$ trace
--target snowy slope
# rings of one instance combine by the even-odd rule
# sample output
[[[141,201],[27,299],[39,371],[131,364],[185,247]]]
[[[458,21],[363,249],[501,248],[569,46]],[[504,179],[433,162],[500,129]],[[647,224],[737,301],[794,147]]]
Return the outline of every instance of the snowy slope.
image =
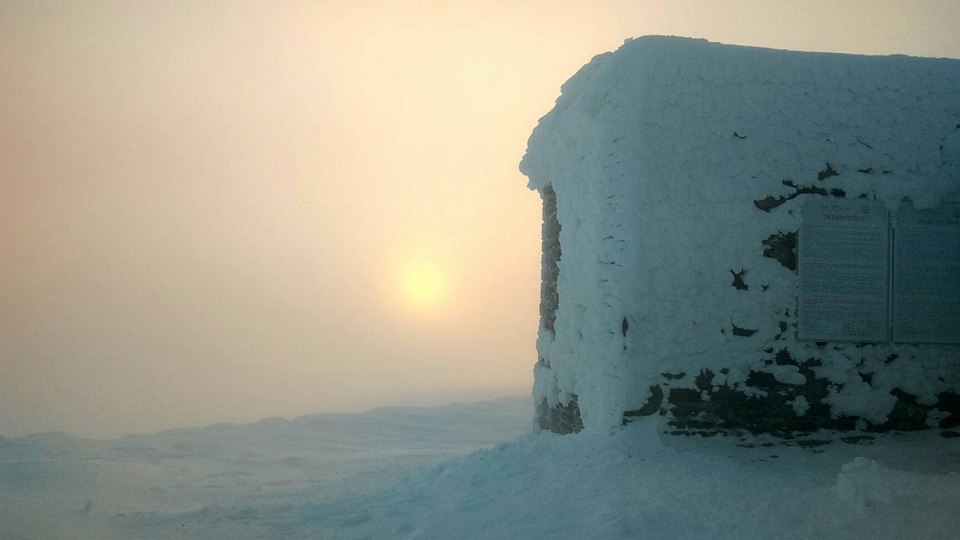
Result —
[[[644,426],[634,425],[613,433],[584,432],[576,435],[558,436],[545,433],[438,465],[370,497],[360,497],[317,508],[315,515],[324,523],[309,532],[325,532],[333,538],[429,538],[624,539],[697,538],[762,539],[776,538],[849,539],[956,538],[960,505],[960,443],[943,444],[931,435],[887,436],[867,445],[851,445],[839,441],[810,449],[758,440],[669,438],[671,446],[665,446]]]
[[[104,441],[80,440],[57,434],[0,440],[0,538],[428,538],[623,539],[646,538],[956,538],[960,504],[960,438],[945,439],[933,433],[889,434],[852,444],[824,433],[804,446],[767,439],[660,437],[648,421],[610,432],[594,430],[564,437],[546,433],[530,435],[530,397],[426,409],[383,409],[360,415],[320,415],[288,421],[276,419],[247,425],[222,425]],[[495,440],[512,440],[490,447]]]
[[[0,440],[0,538],[89,538],[170,537],[175,532],[194,538],[275,537],[288,526],[296,530],[304,524],[275,523],[270,516],[283,508],[301,508],[382,489],[410,470],[530,433],[532,409],[529,396],[432,408],[380,408],[363,414],[313,415],[290,420],[276,418],[245,425],[223,424],[202,428],[178,429],[151,435],[134,435],[112,440],[81,439],[55,433]]]

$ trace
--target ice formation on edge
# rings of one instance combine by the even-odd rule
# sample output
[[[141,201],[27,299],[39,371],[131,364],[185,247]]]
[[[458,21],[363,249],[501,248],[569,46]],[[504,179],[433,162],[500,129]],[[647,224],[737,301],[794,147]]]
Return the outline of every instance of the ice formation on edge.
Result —
[[[553,110],[538,122],[520,167],[544,201],[543,284],[534,391],[539,426],[558,432],[611,427],[641,416],[658,414],[676,431],[688,433],[721,428],[780,433],[819,429],[908,429],[937,426],[948,428],[960,424],[960,345],[812,342],[796,339],[797,310],[796,237],[803,202],[815,198],[880,200],[893,213],[905,199],[922,209],[960,200],[960,64],[959,60],[794,52],[724,45],[686,38],[646,37],[628,41],[618,51],[597,56],[565,84]]]

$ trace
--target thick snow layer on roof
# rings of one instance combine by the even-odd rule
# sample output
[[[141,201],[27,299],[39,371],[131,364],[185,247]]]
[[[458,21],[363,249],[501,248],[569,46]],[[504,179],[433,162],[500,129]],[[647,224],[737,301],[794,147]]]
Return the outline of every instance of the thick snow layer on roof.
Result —
[[[956,178],[960,171],[960,97],[960,60],[897,56],[875,57],[842,54],[797,52],[717,44],[698,39],[652,36],[627,41],[617,52],[598,55],[562,86],[555,108],[542,119],[532,135],[520,168],[535,189],[578,172],[595,171],[599,164],[607,177],[639,178],[647,171],[708,169],[718,175],[713,190],[726,188],[732,179],[744,185],[743,173],[766,173],[775,177],[801,179],[823,166],[825,157],[833,157],[833,164],[857,166],[849,172],[872,167],[877,175],[848,174],[836,180],[852,190],[871,191],[895,209],[903,197],[910,196],[921,206],[931,205],[949,193],[958,196]],[[665,185],[667,178],[647,179],[647,189],[654,189],[664,197],[699,177],[692,174],[668,178],[674,189]],[[761,171],[750,167],[750,157],[766,165]]]
[[[686,38],[648,37],[626,42],[618,51],[597,56],[564,85],[555,107],[535,128],[520,167],[534,190],[555,189],[560,227],[559,299],[554,332],[540,330],[535,397],[562,404],[577,394],[586,427],[618,425],[622,411],[640,408],[649,395],[647,388],[664,373],[694,374],[705,368],[724,371],[712,383],[740,386],[752,371],[768,371],[785,384],[805,377],[789,366],[772,366],[762,351],[785,350],[798,360],[817,356],[816,375],[834,383],[828,398],[835,414],[858,416],[880,423],[895,404],[889,392],[896,386],[931,404],[940,392],[960,389],[960,349],[954,346],[870,345],[865,347],[839,344],[819,348],[794,340],[797,275],[763,253],[763,242],[774,234],[798,231],[802,202],[812,197],[862,197],[883,202],[892,212],[907,198],[921,209],[960,199],[960,64],[958,60],[794,52],[724,45]],[[740,273],[744,287],[731,287],[733,273]],[[756,204],[766,198],[778,204],[763,210]],[[690,376],[676,385],[694,385]],[[877,376],[864,383],[863,372]],[[900,360],[885,366],[892,354]]]

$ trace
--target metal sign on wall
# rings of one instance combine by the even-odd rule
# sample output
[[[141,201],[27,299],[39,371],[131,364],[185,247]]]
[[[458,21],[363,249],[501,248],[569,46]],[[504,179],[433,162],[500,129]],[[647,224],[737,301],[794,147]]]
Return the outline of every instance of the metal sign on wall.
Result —
[[[802,221],[798,241],[799,300],[798,309],[798,338],[804,340],[871,342],[888,340],[889,226],[889,214],[882,202],[810,199],[802,206]]]
[[[944,205],[935,209],[918,211],[909,204],[905,204],[898,210],[894,235],[893,286],[892,310],[893,314],[892,341],[920,343],[960,343],[960,204]]]
[[[883,203],[861,199],[809,199],[803,206],[798,242],[799,293],[798,298],[798,338],[802,340],[864,342],[960,343],[960,204],[945,205],[933,210],[916,211],[908,202],[898,210],[895,227],[891,227],[891,217]]]

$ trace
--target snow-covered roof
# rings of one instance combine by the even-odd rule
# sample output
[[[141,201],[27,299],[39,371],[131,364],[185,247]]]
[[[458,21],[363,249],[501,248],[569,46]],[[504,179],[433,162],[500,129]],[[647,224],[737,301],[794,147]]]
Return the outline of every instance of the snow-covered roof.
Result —
[[[825,160],[851,171],[872,169],[877,175],[852,175],[842,182],[852,191],[873,191],[894,207],[908,194],[933,202],[955,187],[960,165],[960,60],[799,52],[719,44],[700,39],[650,36],[629,40],[617,51],[598,55],[562,86],[562,93],[552,111],[542,118],[533,132],[520,167],[534,189],[571,175],[578,167],[589,168],[602,162],[608,177],[618,174],[629,181],[644,173],[676,168],[694,170],[706,164],[717,172],[720,180],[733,180],[745,190],[749,180],[735,174],[742,171],[798,179],[823,168]],[[658,191],[670,193],[672,187],[648,180]],[[761,169],[743,164],[752,159]]]

